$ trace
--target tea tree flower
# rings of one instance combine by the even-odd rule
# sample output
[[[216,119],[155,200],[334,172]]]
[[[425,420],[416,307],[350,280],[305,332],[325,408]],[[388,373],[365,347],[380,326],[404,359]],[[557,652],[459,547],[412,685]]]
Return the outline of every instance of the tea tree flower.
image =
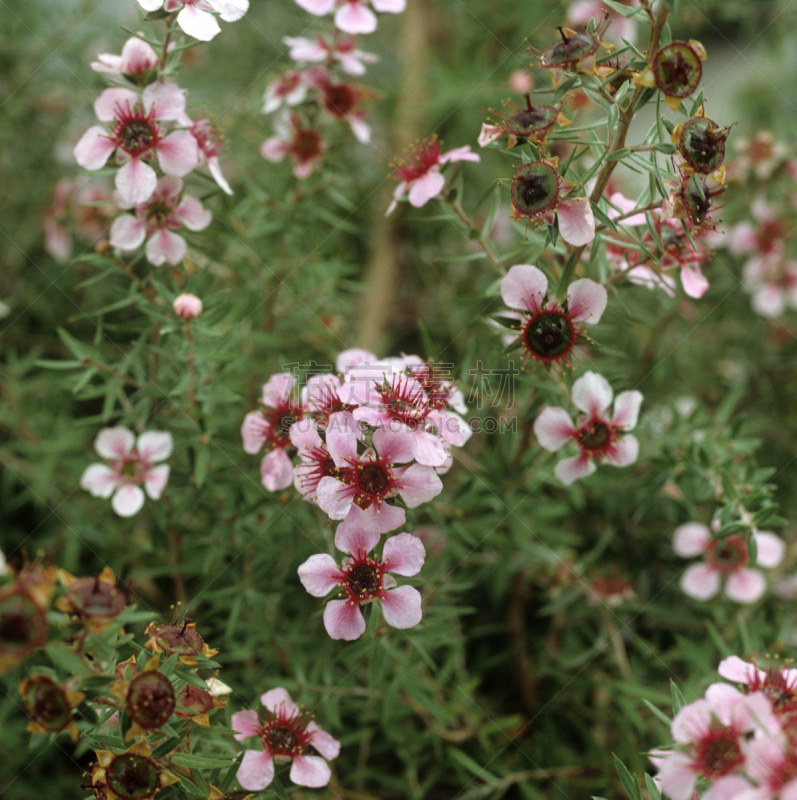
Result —
[[[290,49],[289,54],[291,59],[297,62],[319,63],[326,62],[339,62],[343,72],[349,75],[363,75],[366,71],[365,63],[376,63],[380,56],[359,50],[355,47],[356,38],[351,36],[343,36],[333,37],[329,40],[318,33],[314,40],[303,37],[283,37],[283,41]]]
[[[718,672],[725,679],[740,684],[744,693],[762,692],[770,699],[775,716],[790,717],[797,709],[797,668],[781,668],[776,657],[767,663],[767,669],[761,669],[754,663],[746,662],[736,656],[730,656],[719,663]]]
[[[743,536],[733,535],[721,539],[712,537],[710,529],[698,523],[687,523],[676,528],[673,543],[674,552],[685,558],[703,555],[705,563],[691,565],[682,575],[680,585],[685,593],[697,599],[707,600],[717,595],[724,580],[724,592],[730,599],[740,603],[753,603],[762,597],[766,589],[766,579],[760,570],[748,566],[750,559],[747,542]],[[757,565],[768,568],[776,567],[782,560],[785,550],[784,542],[773,533],[757,531],[752,534],[756,542]]]
[[[36,733],[56,733],[66,730],[75,742],[78,738],[78,729],[74,722],[72,711],[85,697],[84,693],[73,691],[58,684],[51,677],[44,675],[34,675],[22,681],[18,689],[30,721],[26,730]]]
[[[116,174],[115,182],[122,204],[131,205],[146,202],[156,189],[158,173],[145,161],[157,153],[159,166],[166,174],[183,177],[197,166],[199,156],[195,138],[186,130],[175,130],[164,136],[160,122],[184,119],[185,112],[185,98],[182,90],[175,84],[155,83],[147,87],[140,97],[137,92],[122,88],[112,88],[104,90],[94,105],[98,119],[110,123],[108,130],[95,126],[86,131],[74,148],[74,156],[79,165],[88,170],[102,169],[113,152],[117,152],[123,164]]]
[[[392,166],[393,177],[400,182],[393,194],[393,199],[386,213],[387,217],[405,196],[413,207],[421,207],[442,192],[446,181],[440,169],[446,163],[460,161],[480,162],[480,156],[471,152],[469,145],[442,153],[439,140],[434,137],[417,143],[404,158],[400,159]]]
[[[225,150],[225,140],[214,123],[208,117],[202,117],[191,124],[188,130],[195,139],[197,144],[200,163],[205,163],[218,186],[228,195],[232,195],[233,191],[222,173],[218,156]]]
[[[344,599],[329,601],[324,612],[324,625],[331,638],[350,641],[359,638],[365,630],[365,620],[359,607],[380,600],[385,620],[395,628],[409,628],[419,624],[422,615],[420,593],[412,586],[396,587],[396,582],[388,572],[404,576],[417,575],[423,564],[426,552],[419,538],[403,532],[386,539],[381,557],[367,555],[378,544],[380,535],[363,527],[351,527],[346,531],[337,530],[336,547],[348,553],[340,569],[331,555],[323,554],[314,555],[298,568],[300,580],[310,594],[321,598],[338,586]]]
[[[142,433],[137,440],[132,431],[123,427],[101,429],[95,441],[95,448],[98,454],[108,460],[108,464],[93,464],[86,468],[81,478],[80,485],[94,496],[104,498],[112,497],[112,508],[119,516],[128,517],[137,513],[144,504],[145,494],[154,500],[159,499],[167,483],[170,469],[168,465],[154,466],[172,453],[173,443],[171,433],[160,431]]]
[[[182,261],[187,251],[185,239],[174,231],[183,226],[192,231],[204,230],[212,220],[212,213],[205,209],[197,198],[183,192],[183,183],[179,178],[169,175],[158,179],[155,190],[147,201],[136,206],[133,214],[122,214],[111,225],[109,238],[111,245],[125,251],[135,250],[146,240],[145,252],[148,261],[154,266],[160,266],[165,263],[176,265]]]
[[[331,776],[331,771],[327,762],[337,757],[340,749],[340,743],[316,724],[309,715],[293,702],[285,688],[275,688],[261,695],[261,702],[265,708],[265,715],[261,717],[254,709],[233,713],[231,720],[236,740],[240,741],[252,737],[258,737],[264,750],[246,749],[236,776],[238,781],[243,788],[250,791],[260,791],[270,785],[274,778],[276,763],[291,763],[289,777],[294,784],[314,788],[326,786]]]
[[[600,320],[607,303],[607,293],[604,287],[589,279],[580,279],[570,283],[565,300],[560,303],[553,299],[548,300],[548,281],[543,272],[534,266],[522,264],[512,266],[501,282],[501,293],[505,304],[523,313],[513,315],[510,319],[517,319],[516,329],[520,332],[511,337],[511,341],[519,341],[525,364],[540,362],[547,367],[554,365],[563,368],[570,364],[570,357],[575,345],[586,338],[580,324],[585,323],[594,324]]]
[[[176,22],[185,33],[202,41],[209,41],[222,31],[214,15],[215,11],[225,22],[234,22],[243,17],[249,6],[249,0],[137,0],[144,10],[149,12],[161,9],[169,13],[177,12]]]
[[[201,299],[194,295],[189,293],[182,293],[176,297],[173,303],[173,309],[177,315],[186,320],[194,319],[200,316],[203,310],[203,304]]]
[[[268,139],[261,145],[260,153],[267,161],[279,162],[289,155],[294,164],[293,173],[297,179],[305,179],[320,166],[326,147],[321,135],[313,128],[304,127],[300,118],[296,115],[291,115],[288,120],[288,125],[278,127],[277,136]]]
[[[245,453],[256,454],[265,446],[267,452],[261,463],[261,475],[262,483],[268,491],[278,491],[291,485],[294,477],[293,465],[286,451],[293,448],[290,437],[290,429],[292,424],[303,417],[304,411],[300,402],[294,402],[292,395],[296,379],[289,372],[271,376],[263,387],[260,410],[248,413],[243,422],[241,431]]]
[[[97,61],[91,63],[91,68],[96,71],[121,76],[140,86],[145,86],[155,78],[155,71],[159,62],[158,56],[149,44],[137,37],[130,37],[122,48],[121,55],[102,53],[97,56]]]
[[[387,532],[401,526],[405,520],[405,509],[387,502],[391,498],[399,496],[407,507],[413,508],[432,499],[442,491],[442,483],[432,467],[414,463],[415,440],[408,431],[379,428],[373,432],[372,446],[358,454],[359,423],[352,423],[346,411],[331,415],[326,434],[326,445],[337,469],[337,474],[321,478],[317,487],[318,504],[333,520],[362,519],[364,524],[377,533]],[[358,516],[357,509],[367,513]]]
[[[567,485],[594,472],[598,463],[605,462],[618,467],[627,466],[635,462],[638,456],[639,444],[635,436],[626,432],[636,426],[640,406],[643,398],[641,393],[635,390],[623,392],[615,398],[613,411],[609,412],[614,393],[604,377],[594,372],[587,372],[573,383],[572,401],[582,413],[574,425],[565,409],[560,407],[546,407],[538,416],[533,426],[534,432],[541,446],[551,452],[556,452],[573,440],[580,450],[579,455],[559,461],[554,471],[557,478]]]
[[[406,0],[296,0],[297,4],[306,11],[317,16],[324,16],[336,9],[334,17],[334,24],[341,31],[351,34],[368,34],[374,32],[377,27],[377,18],[371,8],[380,13],[402,13],[406,7]]]

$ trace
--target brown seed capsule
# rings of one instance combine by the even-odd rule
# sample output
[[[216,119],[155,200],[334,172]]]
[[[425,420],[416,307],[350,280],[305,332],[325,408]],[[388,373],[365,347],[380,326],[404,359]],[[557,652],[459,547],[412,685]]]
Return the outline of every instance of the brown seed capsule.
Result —
[[[126,709],[132,719],[142,728],[148,730],[161,727],[168,722],[175,708],[176,702],[174,690],[168,678],[160,672],[154,671],[144,671],[135,675],[129,685],[126,702]]]

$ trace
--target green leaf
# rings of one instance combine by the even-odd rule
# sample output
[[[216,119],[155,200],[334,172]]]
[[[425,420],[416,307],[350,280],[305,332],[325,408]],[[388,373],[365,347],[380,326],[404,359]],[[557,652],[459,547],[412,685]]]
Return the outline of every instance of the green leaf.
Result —
[[[642,701],[655,716],[669,728],[671,723],[671,719],[667,717],[664,713],[648,700],[642,697]]]
[[[645,773],[644,776],[647,789],[650,796],[651,800],[661,800],[661,792],[655,782],[649,774]]]
[[[611,153],[607,157],[606,161],[618,161],[628,156],[631,152],[630,148],[626,147],[617,150]]]
[[[642,800],[641,793],[637,780],[631,774],[627,768],[617,756],[613,754],[614,761],[616,770],[626,792],[631,800]]]
[[[672,703],[674,717],[687,703],[680,690],[671,678],[670,684]]]
[[[182,753],[178,753],[171,757],[172,762],[178,765],[193,769],[212,769],[225,768],[229,766],[234,756],[222,759],[202,755]]]

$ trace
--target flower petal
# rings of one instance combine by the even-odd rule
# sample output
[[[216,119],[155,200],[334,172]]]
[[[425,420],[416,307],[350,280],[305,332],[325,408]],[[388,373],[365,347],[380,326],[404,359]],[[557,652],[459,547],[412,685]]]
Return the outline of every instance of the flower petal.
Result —
[[[442,492],[442,483],[439,477],[432,468],[418,464],[413,464],[402,473],[398,490],[401,497],[409,508],[414,508],[425,502],[429,501]]]
[[[737,570],[728,577],[725,584],[725,594],[735,602],[747,604],[756,602],[763,596],[766,590],[766,580],[762,572],[756,569],[743,568]]]
[[[128,517],[135,515],[142,507],[144,503],[145,497],[144,493],[140,487],[132,485],[126,485],[119,488],[112,498],[112,508],[119,516]]]
[[[577,456],[564,459],[558,462],[554,470],[555,475],[565,486],[569,486],[576,480],[587,476],[596,471],[596,465],[586,454],[582,453]]]
[[[168,174],[183,177],[197,167],[199,162],[199,152],[195,138],[188,130],[175,130],[158,143],[156,147],[160,165],[164,172]]]
[[[535,313],[541,309],[548,285],[548,281],[543,272],[533,265],[520,264],[512,266],[505,276],[501,281],[500,288],[502,298],[509,307],[528,311]]]
[[[345,2],[336,12],[334,18],[334,24],[340,30],[352,34],[368,34],[374,32],[377,27],[377,19],[375,15],[360,2]]]
[[[704,552],[711,539],[711,534],[709,528],[699,523],[690,522],[679,526],[675,529],[673,543],[673,548],[676,554],[685,558],[690,558],[699,555]]]
[[[145,249],[147,260],[154,266],[160,266],[165,262],[175,266],[183,260],[187,251],[187,244],[183,237],[166,229],[160,229],[148,240]]]
[[[702,600],[710,599],[716,595],[720,587],[720,575],[716,570],[708,565],[700,563],[692,565],[685,570],[680,579],[680,586],[685,593],[694,598]]]
[[[639,452],[639,442],[637,438],[630,434],[621,437],[612,450],[607,453],[606,459],[606,463],[618,467],[624,467],[636,462]]]
[[[283,449],[277,448],[268,453],[261,461],[261,480],[263,485],[268,491],[275,492],[289,487],[293,482],[293,464]]]
[[[301,755],[294,756],[289,775],[290,779],[294,784],[312,788],[319,788],[327,785],[331,776],[331,770],[325,759],[319,756]]]
[[[588,371],[574,382],[571,395],[572,401],[578,409],[591,416],[598,415],[610,406],[613,396],[613,392],[607,380],[600,374]]]
[[[118,478],[117,472],[104,464],[95,463],[87,467],[82,476],[80,482],[80,487],[89,492],[94,496],[106,499],[110,497],[117,486]]]
[[[374,549],[379,542],[380,534],[365,526],[359,517],[354,522],[347,526],[339,525],[335,537],[335,546],[342,552],[355,555],[359,552],[365,554]]]
[[[696,264],[689,263],[685,263],[681,265],[680,279],[685,293],[692,298],[699,298],[703,296],[709,287],[709,282]]]
[[[237,782],[247,791],[258,791],[266,788],[272,781],[274,777],[274,761],[270,753],[264,751],[246,750],[236,775]]]
[[[614,407],[614,413],[611,422],[614,427],[624,430],[630,430],[636,427],[640,408],[644,396],[638,391],[632,390],[620,393],[615,400]]]
[[[408,198],[411,205],[415,207],[423,207],[427,202],[441,193],[445,184],[445,178],[435,166],[429,172],[411,182],[409,187]]]
[[[222,31],[214,15],[196,8],[192,5],[185,5],[176,18],[178,24],[185,33],[201,41],[209,41]]]
[[[533,430],[540,445],[550,452],[556,452],[578,433],[565,409],[560,407],[546,407],[538,416],[533,425]]]
[[[167,465],[161,465],[147,471],[144,482],[146,492],[151,499],[158,500],[167,484],[171,468]]]
[[[103,167],[117,146],[108,136],[106,131],[98,126],[93,126],[86,131],[76,145],[73,151],[76,162],[83,168],[89,170],[97,170]]]
[[[244,710],[232,714],[231,719],[231,726],[236,732],[233,737],[239,741],[249,737],[259,735],[259,719],[256,710]]]
[[[360,637],[365,631],[365,620],[357,604],[352,605],[351,601],[332,600],[328,603],[323,614],[324,625],[331,638],[352,641]]]
[[[384,617],[387,623],[396,628],[403,629],[410,628],[420,623],[422,617],[421,596],[417,589],[411,586],[401,586],[386,592],[382,599],[382,606]]]
[[[133,250],[139,247],[144,241],[146,232],[146,222],[142,219],[133,216],[129,214],[122,214],[114,220],[111,226],[109,236],[110,243],[113,247],[125,250]]]
[[[157,175],[153,169],[138,158],[132,158],[119,169],[115,177],[115,185],[118,191],[123,205],[136,205],[146,202],[155,190],[157,183]]]
[[[556,207],[559,224],[559,232],[565,241],[575,247],[585,246],[595,238],[595,220],[589,199],[585,197],[577,197],[577,198],[561,200]]]
[[[137,451],[142,460],[149,462],[156,462],[161,461],[167,458],[171,455],[173,448],[173,438],[171,434],[165,431],[149,431],[140,435],[137,441]]]
[[[293,716],[299,713],[300,709],[292,700],[287,690],[281,687],[277,687],[262,694],[260,698],[262,705],[269,711],[274,713],[281,709],[289,716]]]
[[[570,284],[567,292],[568,304],[568,310],[572,319],[579,322],[590,323],[598,323],[607,305],[608,297],[606,289],[601,285],[589,279],[579,279]]]
[[[381,560],[386,563],[388,572],[406,576],[412,576],[417,574],[422,567],[425,559],[425,550],[422,540],[418,537],[404,532],[389,538],[385,543]]]
[[[325,759],[330,760],[336,758],[339,754],[341,745],[339,741],[326,732],[316,727],[313,731],[312,745]],[[316,723],[310,723],[313,725]]]
[[[117,427],[113,428],[105,428],[100,431],[97,436],[94,444],[96,452],[105,459],[123,459],[131,453],[135,445],[135,435],[129,429],[122,427]]]
[[[301,582],[305,589],[314,597],[322,597],[338,585],[338,581],[335,576],[339,571],[334,559],[329,554],[316,554],[309,557],[298,569],[298,574]]]
[[[768,568],[772,568],[778,566],[781,562],[785,553],[785,543],[781,538],[770,532],[759,531],[753,534],[756,542],[757,556],[757,565]]]

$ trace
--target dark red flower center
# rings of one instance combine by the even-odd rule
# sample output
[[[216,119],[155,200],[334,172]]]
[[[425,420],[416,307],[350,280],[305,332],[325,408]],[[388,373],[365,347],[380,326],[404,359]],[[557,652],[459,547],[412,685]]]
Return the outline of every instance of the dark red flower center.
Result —
[[[716,778],[726,774],[744,761],[744,757],[740,750],[737,738],[729,728],[715,731],[698,743],[693,764],[695,768],[702,775],[709,778]]]
[[[749,562],[749,555],[747,545],[743,537],[736,535],[731,535],[724,539],[716,539],[711,541],[706,550],[706,561],[725,575],[730,574],[743,567]]]
[[[572,320],[568,314],[558,309],[541,310],[530,317],[523,328],[521,335],[522,341],[530,356],[544,362],[563,361],[572,350],[576,342],[577,332]]]
[[[382,589],[382,575],[383,571],[375,560],[371,560],[367,559],[353,564],[347,572],[346,581],[346,587],[352,599],[364,600],[378,596]]]
[[[387,492],[390,487],[390,479],[384,466],[379,463],[368,463],[359,467],[357,477],[358,489],[363,493],[370,496],[369,503],[371,498],[381,497]]]
[[[613,429],[604,422],[600,420],[591,420],[579,430],[577,435],[579,444],[583,449],[589,451],[592,457],[598,459],[602,458],[609,446],[611,445],[614,438],[613,433]]]
[[[324,107],[331,113],[339,117],[344,118],[352,111],[356,104],[357,98],[355,93],[351,87],[347,84],[328,84],[324,90]]]
[[[441,148],[437,137],[432,138],[418,143],[407,157],[393,166],[394,176],[403,182],[408,183],[426,174],[431,168],[440,163]]]
[[[382,385],[376,384],[376,388],[380,398],[380,403],[384,410],[391,418],[401,422],[413,429],[425,429],[426,421],[431,409],[428,399],[421,385],[409,381],[402,376],[396,376],[390,385],[385,381]]]
[[[305,163],[314,159],[321,155],[323,151],[321,137],[316,131],[309,129],[297,129],[291,147],[291,151],[301,163]]]

